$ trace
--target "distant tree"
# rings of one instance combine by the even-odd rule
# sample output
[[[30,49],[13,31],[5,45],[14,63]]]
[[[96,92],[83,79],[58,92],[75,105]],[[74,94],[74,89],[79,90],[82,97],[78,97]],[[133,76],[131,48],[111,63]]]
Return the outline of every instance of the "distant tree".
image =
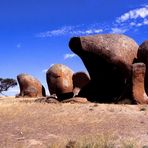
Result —
[[[0,94],[5,95],[1,92],[5,91],[9,91],[7,90],[11,87],[13,87],[17,85],[17,83],[15,79],[7,78],[6,79],[0,78]]]

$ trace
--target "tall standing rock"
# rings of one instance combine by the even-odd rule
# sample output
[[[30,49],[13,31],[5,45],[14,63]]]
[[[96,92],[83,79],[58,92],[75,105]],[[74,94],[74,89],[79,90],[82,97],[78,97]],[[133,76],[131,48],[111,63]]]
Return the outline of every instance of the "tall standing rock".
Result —
[[[148,96],[148,40],[147,40],[143,42],[139,47],[137,56],[138,62],[141,62],[145,64],[146,66],[145,78],[144,83],[146,93]]]
[[[58,98],[60,101],[65,99],[73,97],[73,80],[72,82],[73,71],[69,68],[66,66],[62,64],[56,64],[54,65],[48,70],[46,74],[46,78],[49,90],[49,91],[51,95],[56,94]]]
[[[137,56],[138,45],[137,44],[134,40],[124,35],[116,34],[102,34],[98,35],[90,36],[79,37],[75,37],[70,40],[69,45],[72,51],[78,55],[82,60],[88,71],[91,79],[91,81],[87,87],[86,87],[80,91],[79,95],[80,97],[82,96],[87,98],[91,101],[104,102],[114,102],[119,99],[123,96],[130,96],[132,93],[132,89],[127,87],[127,85],[131,86],[132,84],[131,79],[132,65],[133,61]]]
[[[38,80],[32,76],[27,74],[19,74],[17,77],[17,79],[19,84],[20,90],[20,94],[16,97],[39,97],[46,96],[45,90],[41,83],[38,81],[40,80]]]
[[[148,96],[146,94],[144,85],[144,81],[145,77],[146,67],[144,63],[137,63],[133,64],[132,74],[132,78],[133,90],[132,89],[133,93],[133,96],[136,102],[142,104],[148,104]]]

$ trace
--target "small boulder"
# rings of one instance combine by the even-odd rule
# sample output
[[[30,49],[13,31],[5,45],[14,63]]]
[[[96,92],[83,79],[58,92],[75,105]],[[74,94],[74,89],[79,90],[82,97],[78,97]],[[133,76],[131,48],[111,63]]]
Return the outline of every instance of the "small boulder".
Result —
[[[17,96],[18,97],[39,97],[46,96],[45,90],[41,83],[38,81],[40,80],[38,80],[32,76],[27,74],[20,74],[17,76],[18,84],[19,82],[20,92]]]
[[[51,95],[56,94],[56,97],[57,95],[59,101],[69,98],[73,97],[73,80],[72,82],[73,71],[68,67],[62,64],[56,64],[54,65],[48,70],[46,74],[46,78],[48,86],[49,91]]]
[[[74,96],[77,96],[80,90],[84,87],[90,82],[90,78],[88,74],[84,72],[76,72],[75,74],[74,72],[72,79],[73,79],[73,83],[74,89],[73,88]]]

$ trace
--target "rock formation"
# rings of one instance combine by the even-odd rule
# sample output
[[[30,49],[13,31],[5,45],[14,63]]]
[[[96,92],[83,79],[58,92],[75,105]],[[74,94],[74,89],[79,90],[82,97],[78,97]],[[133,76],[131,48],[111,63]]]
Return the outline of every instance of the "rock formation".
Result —
[[[148,104],[148,97],[145,92],[144,81],[146,69],[146,67],[144,63],[137,63],[133,64],[132,74],[133,90],[133,96],[137,103],[144,104]]]
[[[137,57],[138,62],[141,62],[145,64],[146,66],[146,70],[144,84],[146,93],[148,96],[148,40],[146,41],[145,41],[140,45],[138,50]]]
[[[38,81],[40,80],[38,80],[32,76],[27,74],[21,74],[17,76],[17,79],[19,84],[20,90],[20,95],[19,93],[17,97],[39,97],[46,96],[45,90],[41,83]]]
[[[65,99],[73,97],[73,80],[72,82],[73,71],[71,69],[64,65],[60,64],[56,64],[54,65],[48,70],[46,74],[46,78],[49,90],[49,91],[51,95],[56,94],[59,101],[61,101]]]
[[[88,74],[84,72],[76,72],[75,74],[74,72],[72,79],[73,79],[73,83],[74,89],[73,88],[74,96],[78,95],[79,91],[84,87],[90,82],[90,78]]]
[[[76,97],[72,97],[74,98],[67,99],[62,101],[62,103],[88,103],[88,100],[86,98]]]
[[[88,98],[89,101],[101,102],[105,103],[115,102],[123,98],[127,97],[131,97],[132,93],[132,83],[131,78],[132,68],[132,64],[135,58],[137,58],[137,54],[138,46],[136,42],[130,38],[124,35],[114,34],[107,34],[101,35],[102,34],[98,35],[81,37],[75,37],[70,40],[69,45],[72,51],[78,55],[82,60],[88,71],[91,79],[90,83],[86,86],[80,91],[78,96]]]

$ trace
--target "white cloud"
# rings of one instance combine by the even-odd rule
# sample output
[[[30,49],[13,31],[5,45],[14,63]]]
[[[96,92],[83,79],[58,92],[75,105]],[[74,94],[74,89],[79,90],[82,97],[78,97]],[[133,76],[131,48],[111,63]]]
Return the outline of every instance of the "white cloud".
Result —
[[[121,23],[132,19],[136,19],[140,18],[144,19],[144,18],[148,17],[148,5],[146,5],[141,8],[136,9],[132,10],[129,11],[125,13],[119,17],[118,17],[116,21],[117,23]]]
[[[65,61],[66,59],[70,59],[73,58],[77,56],[76,54],[65,54],[64,57]]]
[[[141,7],[136,9],[131,10],[123,14],[115,20],[115,22],[112,28],[111,27],[111,32],[114,33],[124,33],[130,30],[135,29],[135,27],[137,27],[136,30],[139,27],[141,27],[145,25],[148,25],[148,5],[145,5]]]
[[[134,22],[130,22],[129,25],[132,26],[136,26],[136,23]]]
[[[124,33],[128,30],[127,29],[119,28],[111,28],[111,33],[115,33],[120,34]]]
[[[143,23],[144,25],[148,25],[148,19],[144,19]]]
[[[75,35],[84,35],[95,34],[103,32],[103,30],[101,29],[90,29],[86,30],[77,30],[73,31],[73,29],[70,33],[70,34]]]
[[[115,19],[110,25],[104,24],[100,24],[98,23],[86,25],[85,24],[73,26],[66,26],[52,30],[40,33],[36,36],[40,37],[46,37],[61,36],[66,35],[75,36],[90,35],[102,33],[122,33],[129,32],[127,31],[134,29],[134,31],[136,26],[138,28],[148,24],[148,5],[144,5],[139,8],[131,10],[127,12],[116,18]]]
[[[103,32],[103,30],[101,29],[96,28],[84,29],[82,28],[83,24],[82,26],[80,25],[78,26],[65,26],[57,29],[44,32],[38,34],[37,37],[51,37],[55,36],[70,35],[84,35],[95,34]]]
[[[148,25],[148,19],[145,18],[143,21],[139,22],[132,22],[131,21],[130,26],[135,27],[140,27],[144,25]]]
[[[99,33],[103,32],[103,29],[96,29],[95,28],[94,33]]]
[[[65,27],[61,27],[61,28],[49,31],[40,33],[36,36],[40,37],[47,37],[58,36],[66,34],[70,31],[72,30],[72,26],[63,26]]]

